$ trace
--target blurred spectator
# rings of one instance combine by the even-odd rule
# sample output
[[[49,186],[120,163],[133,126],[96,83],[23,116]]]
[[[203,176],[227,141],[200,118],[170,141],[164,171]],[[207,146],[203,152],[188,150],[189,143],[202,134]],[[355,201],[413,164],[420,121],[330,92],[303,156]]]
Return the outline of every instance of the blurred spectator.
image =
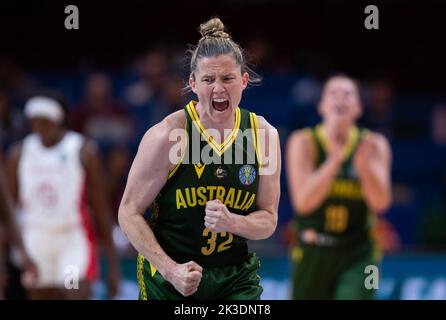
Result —
[[[432,132],[431,132],[434,143],[439,146],[444,147],[446,146],[446,104],[437,104],[434,108],[432,112],[431,124]]]
[[[13,105],[18,106],[23,106],[26,100],[32,95],[36,94],[37,88],[36,84],[32,81],[28,75],[10,59],[4,58],[0,60],[0,86],[9,98],[9,102]]]
[[[271,44],[267,42],[265,38],[260,37],[256,37],[249,40],[246,45],[246,52],[249,52],[249,57],[248,55],[249,60],[254,66],[258,66],[264,69],[268,67],[270,63],[272,52]]]
[[[433,148],[435,151],[434,155],[437,159],[438,165],[436,179],[433,183],[432,190],[429,194],[426,201],[420,226],[420,240],[422,244],[427,245],[432,248],[446,249],[446,165],[446,104],[440,103],[433,108],[431,116],[431,137],[434,144]]]
[[[158,99],[152,103],[152,108],[150,111],[150,121],[147,121],[146,125],[149,127],[159,122],[169,114],[182,108],[186,103],[186,97],[182,94],[184,85],[182,78],[176,74],[170,74],[166,79],[166,81]]]
[[[309,107],[314,108],[318,104],[321,91],[322,87],[320,83],[312,76],[308,75],[303,77],[296,81],[292,88],[291,92],[293,100],[298,106]]]
[[[130,106],[131,114],[134,120],[136,129],[136,140],[140,140],[145,131],[150,127],[154,120],[152,119],[153,115],[157,120],[160,116],[156,106],[155,106],[159,100],[166,80],[166,76],[168,68],[168,57],[166,52],[159,49],[147,51],[142,59],[136,63],[138,79],[124,89],[124,98],[126,103]],[[165,114],[163,111],[161,114]]]
[[[419,228],[420,232],[420,244],[427,246],[431,249],[446,249],[446,205],[445,201],[446,193],[443,184],[443,190],[438,192],[434,192],[429,198],[425,207],[423,213]]]
[[[113,222],[117,224],[117,215],[121,199],[125,188],[126,180],[130,166],[132,157],[129,150],[125,147],[115,146],[107,153],[105,162],[107,167],[106,169],[108,181],[107,185],[109,186],[110,192],[112,199]]]
[[[435,146],[436,151],[434,155],[437,159],[437,163],[436,170],[438,171],[438,175],[436,175],[438,181],[441,185],[446,197],[446,132],[446,104],[442,103],[438,104],[433,108],[431,118],[431,134],[432,140]]]
[[[295,226],[295,222],[294,217],[293,218],[289,220],[286,222],[281,230],[280,238],[283,243],[288,247],[291,249],[297,245],[298,243],[297,234]]]
[[[112,93],[112,86],[110,77],[102,73],[94,73],[89,76],[85,85],[84,100],[74,110],[72,116],[73,126],[75,130],[79,131],[96,140],[103,148],[119,144],[128,144],[134,135],[132,123],[129,112],[126,107],[115,100]]]
[[[168,58],[166,53],[161,50],[155,50],[151,51],[148,51],[141,60],[137,64],[137,72],[140,79],[130,85],[126,88],[124,93],[126,101],[131,107],[147,107],[147,104],[154,98],[158,96],[162,89],[164,84],[166,72],[168,67]]]
[[[319,121],[319,115],[315,106],[318,105],[322,87],[321,83],[311,75],[304,75],[294,83],[291,89],[291,97],[294,107],[291,111],[293,113],[288,116],[289,124],[291,128],[301,128],[314,125]]]
[[[365,88],[365,98],[364,121],[365,127],[383,134],[388,138],[392,140],[393,134],[394,110],[394,90],[392,85],[389,80],[382,78],[380,79],[376,79],[368,83]]]
[[[26,123],[22,113],[17,109],[13,108],[5,91],[0,91],[0,149],[6,150],[9,145],[13,142],[23,137],[25,131],[25,127]]]

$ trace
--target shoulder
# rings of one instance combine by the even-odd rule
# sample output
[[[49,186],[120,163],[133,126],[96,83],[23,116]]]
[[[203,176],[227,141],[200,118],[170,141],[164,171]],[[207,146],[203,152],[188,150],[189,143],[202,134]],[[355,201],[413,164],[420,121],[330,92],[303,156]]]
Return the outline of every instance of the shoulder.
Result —
[[[78,132],[70,130],[67,130],[64,135],[60,143],[64,144],[65,146],[71,150],[78,150],[80,149],[81,151],[86,148],[87,149],[93,149],[93,150],[97,148],[96,142],[93,140],[89,138]]]
[[[173,130],[180,129],[184,129],[186,118],[183,110],[179,110],[165,117],[163,120],[152,127],[144,134],[143,140],[149,138],[157,140],[162,140],[169,137]]]
[[[185,124],[186,118],[184,110],[179,110],[165,117],[161,122],[154,126],[159,126],[160,129],[165,129],[169,130],[178,129],[183,129]]]
[[[374,132],[370,131],[366,131],[363,136],[359,144],[357,153],[360,154],[367,154],[367,155],[384,159],[390,164],[392,157],[392,153],[390,145],[386,137],[379,133]]]
[[[367,145],[367,146],[387,152],[390,152],[390,145],[388,140],[385,136],[380,133],[375,132],[367,130],[362,138],[361,144]]]
[[[306,127],[308,128],[299,129],[294,131],[290,134],[288,138],[287,145],[289,147],[302,146],[300,145],[311,146],[313,141],[313,140],[311,132],[311,128]]]
[[[152,127],[145,133],[142,139],[140,144],[140,148],[145,146],[149,146],[159,150],[160,149],[162,150],[168,148],[175,143],[177,143],[177,139],[178,135],[182,135],[186,133],[184,132],[186,118],[183,110],[179,110],[165,117],[163,120]]]
[[[85,141],[87,138],[83,134],[76,131],[71,130],[67,130],[65,133],[66,137],[69,139],[81,141]]]
[[[10,146],[7,153],[7,157],[8,161],[12,161],[16,160],[16,161],[20,159],[22,153],[23,145],[24,141],[20,141],[15,143]]]

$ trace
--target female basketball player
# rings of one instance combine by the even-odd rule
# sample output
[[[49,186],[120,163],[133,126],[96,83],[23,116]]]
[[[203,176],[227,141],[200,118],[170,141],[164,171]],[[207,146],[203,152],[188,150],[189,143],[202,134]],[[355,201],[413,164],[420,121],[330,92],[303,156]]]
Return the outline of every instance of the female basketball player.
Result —
[[[189,86],[199,100],[189,102],[185,108],[168,116],[161,122],[148,130],[143,138],[129,174],[119,213],[120,225],[140,255],[138,259],[138,275],[141,299],[180,299],[186,297],[197,299],[259,299],[262,291],[257,273],[259,261],[255,254],[248,251],[247,240],[265,239],[272,235],[276,227],[279,198],[280,154],[278,133],[265,119],[239,107],[243,91],[251,80],[242,50],[224,30],[224,25],[217,17],[200,26],[201,38],[191,53]],[[184,146],[179,160],[171,161],[178,142],[169,135],[178,131],[182,132],[180,146]],[[270,163],[275,169],[262,171],[261,165],[263,150],[271,156]],[[148,223],[142,215],[150,205],[152,210],[152,216]]]
[[[289,139],[287,147],[287,172],[291,201],[297,215],[298,246],[293,251],[294,268],[293,281],[293,299],[369,299],[373,297],[374,289],[365,287],[365,267],[378,264],[378,259],[370,234],[374,214],[384,213],[389,207],[391,200],[391,183],[390,179],[391,155],[389,144],[383,136],[358,127],[354,124],[361,114],[361,108],[358,86],[354,80],[344,75],[338,75],[327,79],[318,108],[323,122],[314,128],[303,129],[292,134]]]

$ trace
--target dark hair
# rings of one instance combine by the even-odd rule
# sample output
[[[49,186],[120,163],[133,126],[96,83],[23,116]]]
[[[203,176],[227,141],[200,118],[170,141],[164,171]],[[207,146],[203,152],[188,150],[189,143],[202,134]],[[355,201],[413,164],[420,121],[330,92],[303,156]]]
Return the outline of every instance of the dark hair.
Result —
[[[245,54],[240,45],[233,41],[229,34],[225,31],[225,27],[222,21],[219,18],[215,17],[200,25],[199,31],[202,36],[197,45],[192,47],[189,51],[190,59],[190,77],[194,77],[194,72],[197,67],[197,60],[204,57],[211,57],[228,54],[232,54],[237,64],[241,66],[242,73],[246,72],[250,75],[248,84],[253,85],[260,84],[262,78],[249,68],[248,64],[245,58]]]

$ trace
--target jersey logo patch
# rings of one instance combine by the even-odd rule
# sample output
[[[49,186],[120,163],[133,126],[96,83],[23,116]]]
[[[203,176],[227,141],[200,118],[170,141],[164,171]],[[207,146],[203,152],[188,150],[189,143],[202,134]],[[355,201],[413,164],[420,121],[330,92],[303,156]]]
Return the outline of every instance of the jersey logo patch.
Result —
[[[227,171],[223,169],[223,168],[219,166],[216,170],[215,173],[214,173],[217,178],[223,178],[227,176]]]
[[[200,179],[205,167],[205,165],[200,163],[198,164],[194,164],[194,167],[198,177],[198,179]]]
[[[239,173],[239,178],[242,184],[247,186],[251,185],[254,181],[256,177],[256,172],[255,168],[251,165],[244,165],[240,168]]]

